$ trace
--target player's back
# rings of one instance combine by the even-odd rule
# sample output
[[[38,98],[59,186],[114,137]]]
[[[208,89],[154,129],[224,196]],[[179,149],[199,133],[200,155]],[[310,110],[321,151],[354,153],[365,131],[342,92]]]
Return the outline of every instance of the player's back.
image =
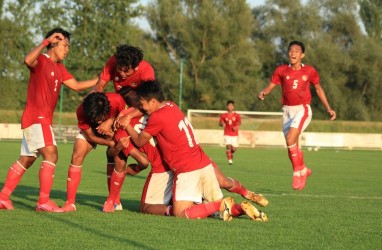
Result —
[[[191,124],[180,109],[179,109],[175,103],[170,102],[166,102],[164,106],[160,109],[151,114],[145,131],[154,136],[156,136],[158,142],[159,148],[163,155],[165,162],[169,165],[172,170],[180,172],[186,172],[202,168],[211,163],[211,162],[199,145],[194,135],[194,131]]]

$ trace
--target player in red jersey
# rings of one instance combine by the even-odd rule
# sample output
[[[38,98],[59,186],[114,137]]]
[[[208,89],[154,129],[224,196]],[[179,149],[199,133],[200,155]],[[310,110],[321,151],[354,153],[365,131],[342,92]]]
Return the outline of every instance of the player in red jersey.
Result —
[[[172,193],[173,209],[174,215],[178,217],[184,217],[192,219],[205,218],[218,211],[220,211],[224,220],[231,220],[233,215],[232,211],[236,205],[231,197],[224,199],[217,179],[214,170],[214,164],[204,152],[195,139],[192,126],[179,108],[174,103],[164,100],[163,94],[159,83],[155,81],[147,81],[137,88],[137,92],[141,107],[149,116],[148,122],[143,130],[139,135],[130,124],[131,118],[127,116],[117,121],[117,125],[126,129],[135,145],[139,147],[144,145],[155,136],[163,161],[167,163],[174,175],[174,180]],[[261,212],[251,205],[250,208],[245,207],[244,210],[250,210],[255,214],[251,216],[261,216]]]
[[[140,48],[124,44],[123,44],[118,46],[115,53],[109,58],[100,74],[100,77],[94,89],[96,92],[103,92],[109,82],[112,81],[116,92],[120,90],[123,87],[127,86],[135,88],[144,80],[151,80],[155,79],[155,76],[153,68],[147,61],[143,60],[144,55],[142,50]],[[107,181],[109,184],[111,174],[114,168],[114,163],[112,159],[108,158],[107,169]],[[107,134],[110,127],[113,121],[111,120],[102,124],[99,128],[99,132],[102,134]],[[132,113],[135,116],[139,116],[142,114],[137,110]],[[119,204],[118,208],[122,208]]]
[[[161,156],[157,149],[155,140],[152,138],[149,143],[147,143],[141,148],[148,158],[151,164],[152,169],[147,178],[142,196],[140,209],[142,213],[162,215],[172,215],[171,198],[172,194],[171,191],[173,175],[168,169],[167,164],[163,161]],[[227,191],[239,194],[244,198],[254,202],[261,206],[268,206],[268,200],[263,196],[247,189],[238,181],[232,178],[227,177],[223,174],[215,163],[213,163],[214,168],[220,187],[226,189]],[[139,107],[139,102],[137,102],[137,96],[135,90],[129,87],[124,87],[119,92],[124,98],[127,105],[131,107]],[[144,116],[132,118],[130,124],[139,134],[142,131],[147,123],[148,117],[146,113]],[[119,129],[116,133],[115,138],[118,142],[119,138],[128,137],[128,135],[125,130]],[[130,175],[136,175],[140,170],[138,167],[138,171],[131,170]],[[129,154],[129,150],[124,148],[123,152],[127,157]],[[237,216],[244,214],[244,210],[240,212],[237,212]],[[123,113],[127,114],[129,110],[124,110]]]
[[[67,200],[65,204],[62,208],[66,212],[76,211],[75,201],[77,190],[81,180],[82,166],[84,160],[87,155],[97,144],[101,145],[105,145],[111,148],[123,148],[129,144],[127,140],[121,140],[116,146],[113,139],[114,134],[112,133],[105,136],[98,133],[97,128],[101,123],[108,119],[114,119],[121,111],[125,109],[125,102],[119,94],[115,93],[99,93],[95,92],[90,94],[84,99],[83,103],[79,105],[77,112],[78,126],[81,130],[77,136],[74,144],[71,162],[68,169],[67,190]],[[149,165],[145,156],[135,148],[130,149],[132,157],[143,164]],[[116,175],[118,175],[125,170],[115,169],[111,176],[111,183],[116,183]],[[113,185],[110,185],[110,193],[114,194],[115,193],[119,194],[119,190],[115,191]],[[119,188],[123,185],[121,182]]]
[[[94,89],[95,91],[100,92],[104,91],[106,86],[109,81],[113,81],[114,87],[116,92],[120,90],[122,87],[129,86],[136,89],[142,81],[152,80],[155,79],[154,71],[151,65],[147,61],[143,60],[143,52],[140,48],[132,46],[125,44],[121,44],[123,45],[118,46],[114,55],[111,56],[106,63],[100,75],[99,81],[97,83]]]
[[[288,155],[293,167],[292,189],[301,190],[305,187],[307,178],[311,175],[311,170],[306,167],[303,156],[303,152],[299,146],[299,137],[309,124],[312,117],[312,113],[310,105],[311,99],[310,84],[313,84],[315,90],[317,95],[325,107],[331,117],[330,120],[336,120],[336,113],[331,107],[328,102],[324,91],[320,84],[320,78],[314,67],[302,64],[302,60],[305,55],[305,47],[303,43],[299,41],[291,41],[288,47],[289,64],[284,65],[277,67],[272,76],[271,83],[258,94],[259,100],[264,100],[265,96],[270,94],[276,86],[281,85],[282,91],[282,97],[281,101],[283,105],[283,130],[288,150]]]
[[[69,53],[70,43],[70,33],[60,28],[55,28],[47,33],[44,41],[32,50],[25,56],[24,61],[30,71],[30,76],[28,88],[26,105],[21,120],[21,127],[23,131],[23,137],[20,157],[10,168],[0,195],[0,209],[13,209],[13,205],[9,197],[17,186],[23,175],[28,168],[32,166],[36,159],[41,155],[43,159],[39,173],[40,189],[39,199],[36,205],[36,211],[59,212],[63,211],[50,198],[50,194],[53,182],[54,172],[58,157],[58,153],[55,139],[52,128],[53,113],[56,106],[62,83],[75,91],[83,90],[95,86],[97,78],[81,82],[78,82],[66,69],[62,62]],[[46,53],[42,54],[42,51],[47,48]]]
[[[228,161],[228,162],[231,166],[233,163],[233,155],[236,151],[238,146],[238,138],[239,130],[241,123],[241,118],[240,114],[236,113],[235,110],[235,105],[233,100],[228,100],[227,103],[227,112],[222,114],[220,117],[219,124],[221,126],[223,126],[224,130],[224,139],[226,147],[226,154]]]

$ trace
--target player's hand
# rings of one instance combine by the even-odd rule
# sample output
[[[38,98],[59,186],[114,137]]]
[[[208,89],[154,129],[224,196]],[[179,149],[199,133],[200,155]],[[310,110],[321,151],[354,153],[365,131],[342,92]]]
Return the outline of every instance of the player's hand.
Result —
[[[113,133],[112,127],[114,120],[109,118],[110,119],[108,119],[103,122],[96,128],[98,133],[104,135],[111,135],[109,134]]]
[[[65,37],[60,33],[53,33],[53,34],[44,40],[44,43],[48,42],[50,44],[54,44],[59,42],[60,41],[65,39]],[[46,45],[48,45],[47,43]]]
[[[124,137],[120,139],[116,146],[117,150],[121,151],[122,150],[128,147],[130,143],[130,136],[126,137]]]
[[[329,111],[328,109],[328,112],[330,115],[331,116],[330,119],[332,121],[336,119],[336,112],[335,111],[330,109]]]
[[[120,117],[119,116],[116,120],[116,126],[117,128],[121,128],[126,129],[129,124],[130,124],[131,120],[131,117],[128,113],[127,115]]]
[[[261,91],[258,95],[258,99],[262,101],[265,99],[265,95],[264,91]]]

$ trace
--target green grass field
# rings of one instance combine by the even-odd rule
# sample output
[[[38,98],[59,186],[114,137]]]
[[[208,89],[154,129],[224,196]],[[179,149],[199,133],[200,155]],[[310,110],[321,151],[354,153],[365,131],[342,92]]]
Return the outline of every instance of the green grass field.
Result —
[[[99,211],[107,195],[105,168],[105,148],[100,146],[89,155],[84,165],[82,179],[77,197],[77,212],[60,214],[34,212],[34,208],[38,195],[38,178],[39,160],[26,173],[11,198],[15,207],[13,211],[0,211],[0,249],[236,249],[380,249],[382,245],[382,151],[346,151],[330,149],[305,152],[306,163],[312,168],[313,172],[304,191],[293,191],[291,187],[291,169],[286,149],[242,148],[236,153],[233,166],[227,166],[223,147],[205,147],[205,151],[217,162],[224,173],[241,181],[247,188],[264,194],[270,201],[269,206],[263,209],[270,221],[266,223],[250,221],[246,216],[235,218],[231,223],[216,219],[191,220],[139,214],[138,209],[141,191],[148,170],[134,177],[127,177],[122,192],[124,211],[106,214]],[[72,144],[59,144],[59,160],[51,196],[60,206],[64,203],[66,195],[66,177],[71,155]],[[2,186],[9,168],[19,155],[20,142],[0,142],[0,185]],[[239,195],[231,194],[238,203],[243,200]]]

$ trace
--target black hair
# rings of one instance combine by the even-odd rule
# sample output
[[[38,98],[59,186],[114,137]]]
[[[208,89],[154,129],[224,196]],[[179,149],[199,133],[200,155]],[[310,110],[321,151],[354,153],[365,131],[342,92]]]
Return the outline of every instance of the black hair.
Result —
[[[288,51],[292,45],[297,45],[301,47],[302,53],[306,52],[305,51],[305,46],[303,42],[297,41],[296,40],[291,42],[290,42],[288,46]]]
[[[133,98],[137,99],[136,92],[133,88],[129,86],[124,86],[126,87],[122,87],[118,92],[123,98],[124,99],[127,106],[132,107],[135,105],[137,100],[132,100],[132,98]]]
[[[227,103],[227,105],[232,104],[234,105],[236,103],[232,100],[228,100]]]
[[[84,111],[91,124],[91,127],[96,126],[98,126],[98,122],[106,120],[111,108],[110,103],[105,93],[94,92],[87,95],[83,101],[83,105]]]
[[[143,52],[140,48],[132,46],[125,44],[123,44],[118,46],[114,55],[116,57],[117,61],[117,66],[124,66],[134,68],[132,69],[136,68],[143,59]]]
[[[160,84],[157,80],[151,80],[149,81],[143,81],[136,90],[138,99],[143,99],[147,101],[152,100],[150,99],[155,99],[159,102],[161,102],[165,100],[161,85]]]
[[[52,34],[56,33],[60,33],[66,38],[70,41],[70,36],[71,34],[67,31],[61,28],[55,28],[53,29],[46,34],[45,38],[47,38],[51,36]],[[47,49],[51,49],[52,47],[57,46],[53,44],[49,44],[47,47]]]

